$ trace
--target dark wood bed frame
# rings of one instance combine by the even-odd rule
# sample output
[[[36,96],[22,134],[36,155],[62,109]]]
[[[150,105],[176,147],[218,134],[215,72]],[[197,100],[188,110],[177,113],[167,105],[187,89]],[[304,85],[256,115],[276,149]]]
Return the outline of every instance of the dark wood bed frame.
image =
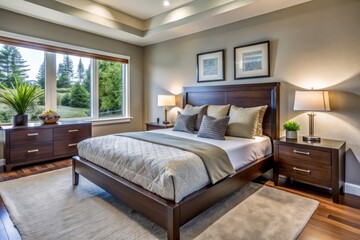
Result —
[[[166,229],[167,233],[168,239],[180,239],[180,227],[199,214],[204,211],[217,202],[235,191],[245,184],[261,175],[272,168],[273,164],[273,154],[270,154],[236,171],[236,174],[221,181],[214,185],[209,185],[193,193],[185,198],[179,203],[162,198],[157,195],[146,190],[141,187],[126,180],[111,172],[88,161],[78,156],[73,157],[73,185],[79,184],[79,174],[107,191],[130,207]],[[183,93],[183,104],[201,105],[206,104],[231,104],[243,107],[252,107],[262,105],[268,105],[263,124],[264,133],[274,139],[278,137],[279,117],[279,83],[265,83],[261,84],[251,84],[212,86],[190,87],[185,87]]]

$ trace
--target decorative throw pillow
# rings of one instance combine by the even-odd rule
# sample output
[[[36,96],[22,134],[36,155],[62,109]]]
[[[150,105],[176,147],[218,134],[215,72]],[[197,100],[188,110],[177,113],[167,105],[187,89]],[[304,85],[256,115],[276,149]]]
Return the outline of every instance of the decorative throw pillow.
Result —
[[[254,137],[257,124],[258,117],[260,110],[259,108],[245,108],[233,106],[231,106],[229,116],[230,118],[226,133],[227,135],[237,137],[252,138]]]
[[[197,118],[197,114],[193,115],[188,115],[182,114],[179,112],[178,112],[176,121],[173,129],[171,130],[175,131],[179,131],[191,133],[194,133],[196,120]]]
[[[263,120],[266,110],[268,106],[269,105],[263,105],[265,106],[260,106],[256,108],[260,108],[258,117],[256,125],[255,136],[263,136],[263,129],[262,124],[263,126]]]
[[[218,119],[208,116],[204,115],[203,118],[200,128],[198,132],[198,137],[208,138],[218,140],[223,140],[226,138],[224,138],[228,123],[230,118],[227,116],[223,118]]]
[[[195,128],[196,131],[199,130],[203,116],[206,115],[208,105],[198,106],[195,107],[189,104],[187,104],[184,109],[184,110],[182,114],[191,115],[197,114],[197,118]]]
[[[230,104],[226,105],[209,105],[207,109],[207,116],[210,116],[216,118],[222,118],[227,116],[229,111],[230,105]]]

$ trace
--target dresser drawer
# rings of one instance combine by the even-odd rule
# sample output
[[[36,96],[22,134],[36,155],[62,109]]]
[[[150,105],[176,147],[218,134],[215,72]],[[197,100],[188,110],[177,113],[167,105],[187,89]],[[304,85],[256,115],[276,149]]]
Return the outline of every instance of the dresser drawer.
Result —
[[[310,162],[314,162],[322,164],[331,165],[331,154],[330,152],[326,152],[320,151],[304,148],[300,148],[288,146],[280,145],[279,148],[279,156],[308,161]]]
[[[64,155],[68,156],[73,155],[77,155],[77,145],[80,141],[84,140],[84,138],[80,138],[78,139],[72,139],[58,140],[54,142],[54,155],[57,156],[64,156]]]
[[[53,144],[51,141],[50,143],[28,144],[21,145],[17,145],[13,146],[10,150],[10,162],[14,163],[15,162],[25,162],[33,160],[45,158],[50,157],[52,157],[53,153]]]
[[[91,137],[91,129],[90,125],[72,125],[74,126],[63,127],[54,129],[54,140],[74,139],[81,138],[86,138]]]
[[[315,163],[298,161],[300,160],[295,159],[279,157],[278,168],[279,166],[279,174],[283,175],[301,180],[320,185],[331,186],[331,166]]]
[[[26,130],[22,130],[14,131],[10,132],[9,136],[10,140],[9,138],[10,145],[16,145],[32,143],[49,142],[53,141],[53,130],[51,129],[31,129]]]

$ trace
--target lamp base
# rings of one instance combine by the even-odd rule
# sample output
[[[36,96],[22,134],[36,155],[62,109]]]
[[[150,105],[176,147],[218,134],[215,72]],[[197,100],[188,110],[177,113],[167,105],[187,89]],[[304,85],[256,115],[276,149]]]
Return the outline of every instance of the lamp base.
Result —
[[[163,124],[169,124],[171,122],[167,121],[163,121]]]
[[[303,136],[303,141],[310,142],[320,142],[321,140],[321,138],[317,136]]]

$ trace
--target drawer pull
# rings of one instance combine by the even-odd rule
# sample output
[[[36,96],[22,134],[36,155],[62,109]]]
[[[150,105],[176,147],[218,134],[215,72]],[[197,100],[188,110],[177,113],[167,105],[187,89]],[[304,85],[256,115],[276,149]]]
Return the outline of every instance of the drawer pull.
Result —
[[[75,146],[77,146],[77,143],[72,143],[67,145],[70,147]]]
[[[302,169],[295,167],[293,167],[293,170],[302,172],[310,174],[312,172],[310,170]]]
[[[74,132],[78,132],[78,129],[72,129],[68,130],[69,133]]]
[[[39,149],[33,149],[31,150],[26,151],[29,153],[32,153],[39,152]]]
[[[310,152],[306,152],[295,150],[293,150],[294,153],[306,155],[310,155]]]
[[[27,136],[38,136],[40,134],[36,133],[28,133]]]

